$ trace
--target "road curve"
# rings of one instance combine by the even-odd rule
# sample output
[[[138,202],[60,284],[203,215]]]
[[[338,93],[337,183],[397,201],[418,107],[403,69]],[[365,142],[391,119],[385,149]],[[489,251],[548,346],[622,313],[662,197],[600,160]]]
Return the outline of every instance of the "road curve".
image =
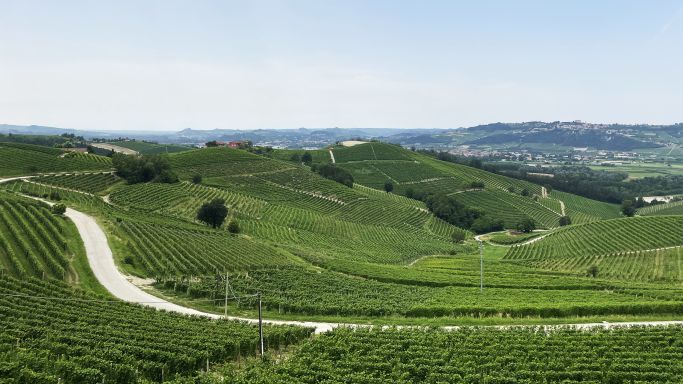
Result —
[[[132,283],[119,270],[115,264],[113,255],[105,234],[94,218],[81,212],[68,208],[65,215],[73,221],[80,234],[84,244],[89,264],[97,280],[114,296],[126,302],[138,303],[155,309],[217,319],[224,318],[224,316],[200,311],[175,304],[159,298],[144,291]],[[314,328],[316,333],[325,332],[344,324],[331,323],[269,320],[264,320],[263,324],[293,325]],[[251,319],[228,316],[228,319],[243,321],[251,323],[257,323],[258,319]]]

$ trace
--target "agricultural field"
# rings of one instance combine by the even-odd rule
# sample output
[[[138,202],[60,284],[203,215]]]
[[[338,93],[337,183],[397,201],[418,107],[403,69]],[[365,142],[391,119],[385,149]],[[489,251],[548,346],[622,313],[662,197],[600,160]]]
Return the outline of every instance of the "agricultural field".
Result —
[[[157,154],[172,153],[186,151],[194,149],[191,147],[182,145],[166,144],[159,144],[147,142],[139,141],[117,141],[109,143],[110,144],[129,149],[136,151],[141,154],[149,154],[147,155]]]
[[[512,247],[504,258],[510,260],[518,260],[558,258],[575,258],[624,253],[629,252],[661,249],[681,246],[681,239],[683,239],[683,216],[663,216],[661,217],[639,217],[607,220],[586,224],[567,227],[553,232],[538,241],[529,244]]]
[[[280,149],[272,159],[236,149],[213,148],[164,154],[180,182],[127,184],[106,169],[40,176],[0,183],[0,292],[19,292],[32,298],[1,296],[0,321],[8,332],[0,336],[0,372],[7,377],[46,382],[132,382],[186,380],[245,382],[501,382],[640,380],[678,379],[681,371],[628,368],[635,357],[622,346],[634,338],[650,344],[647,351],[663,351],[657,362],[667,364],[679,347],[660,341],[675,338],[682,328],[654,328],[650,338],[640,329],[607,331],[496,329],[463,328],[448,331],[422,328],[357,330],[341,329],[309,340],[312,328],[266,326],[266,347],[273,358],[256,363],[257,327],[237,322],[211,320],[157,312],[115,300],[93,280],[72,222],[51,212],[45,204],[20,196],[27,195],[65,204],[95,217],[106,234],[119,269],[162,298],[207,312],[253,318],[258,317],[256,293],[260,294],[265,319],[418,326],[550,324],[678,318],[683,314],[683,216],[668,215],[676,206],[652,206],[631,218],[622,217],[618,207],[557,191],[546,192],[541,186],[434,159],[390,145],[373,143],[334,149],[337,165],[354,174],[353,188],[321,177]],[[435,217],[423,202],[403,196],[408,189],[446,193],[461,203],[501,219],[510,228],[524,218],[532,218],[543,231],[526,234],[486,234],[481,256],[473,234]],[[229,209],[224,224],[214,229],[196,219],[199,206],[218,197]],[[541,368],[553,361],[574,358],[560,369]],[[562,214],[572,217],[572,226],[558,227]],[[394,181],[394,193],[383,192],[386,180]],[[480,352],[488,343],[501,343],[502,348]],[[238,222],[238,232],[228,233],[228,222]],[[613,349],[597,349],[596,342],[612,343]],[[371,357],[358,362],[358,352]],[[655,361],[641,355],[643,365]],[[90,328],[99,336],[88,338]]]
[[[69,248],[69,242],[65,236],[73,231],[68,228],[69,223],[62,218],[53,215],[44,204],[4,193],[0,193],[0,266],[4,272],[16,276],[45,276],[63,280],[74,277],[71,262],[74,257],[74,250]]]
[[[111,170],[111,159],[107,157],[75,152],[68,152],[55,148],[41,146],[28,144],[12,143],[0,143],[0,177],[13,176],[20,176],[31,175],[41,173],[62,172]]]
[[[638,209],[637,214],[642,216],[665,215],[683,215],[683,201],[677,201],[669,203],[663,204],[659,204],[645,207]]]
[[[603,330],[556,329],[552,330],[515,328],[507,329],[490,329],[482,328],[441,331],[430,329],[388,329],[384,330],[342,329],[305,342],[294,356],[281,364],[265,362],[244,373],[237,373],[235,383],[456,383],[671,383],[683,381],[683,366],[680,359],[683,347],[678,341],[683,335],[683,329],[679,326]]]
[[[232,321],[219,321],[160,312],[76,289],[55,280],[21,279],[4,276],[0,279],[0,357],[0,380],[9,383],[102,383],[160,382],[195,376],[207,368],[256,355],[259,333],[254,326]],[[267,326],[264,330],[264,345],[274,353],[280,348],[308,337],[310,329],[297,327]]]

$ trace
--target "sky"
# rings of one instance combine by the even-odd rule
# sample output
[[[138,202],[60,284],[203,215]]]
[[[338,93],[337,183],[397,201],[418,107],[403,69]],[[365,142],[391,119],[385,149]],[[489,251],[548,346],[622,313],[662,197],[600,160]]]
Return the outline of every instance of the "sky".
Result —
[[[293,1],[181,1],[163,0],[69,1],[0,0],[0,123],[44,125],[80,129],[130,130],[231,129],[328,127],[452,128],[494,122],[577,120],[606,123],[646,123],[663,124],[683,122],[683,0],[428,1],[332,0]]]

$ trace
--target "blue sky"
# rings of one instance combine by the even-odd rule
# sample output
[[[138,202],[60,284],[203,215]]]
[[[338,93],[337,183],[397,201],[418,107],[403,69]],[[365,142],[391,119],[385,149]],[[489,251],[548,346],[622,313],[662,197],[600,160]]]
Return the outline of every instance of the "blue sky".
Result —
[[[498,121],[565,120],[666,123],[683,122],[683,0],[637,1],[350,1],[67,1],[0,0],[0,123],[33,124],[95,129],[159,130],[228,128],[369,127],[458,127]]]

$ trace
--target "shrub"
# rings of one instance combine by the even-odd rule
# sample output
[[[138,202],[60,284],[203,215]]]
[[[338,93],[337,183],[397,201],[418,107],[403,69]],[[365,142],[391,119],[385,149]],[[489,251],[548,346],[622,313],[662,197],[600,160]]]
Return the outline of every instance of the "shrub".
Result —
[[[451,236],[453,242],[456,243],[460,243],[464,241],[465,239],[465,233],[461,231],[454,231]]]
[[[236,234],[240,232],[240,228],[238,223],[237,221],[233,219],[228,223],[227,230],[231,233]]]
[[[50,200],[54,200],[57,201],[61,200],[61,195],[56,191],[51,191],[48,196]]]
[[[66,207],[65,205],[60,203],[61,204],[56,204],[51,207],[51,212],[57,215],[63,215],[66,211]]]
[[[312,155],[309,153],[311,152],[306,152],[301,156],[301,160],[304,164],[309,165],[312,163]]]
[[[192,182],[195,184],[201,184],[202,180],[202,175],[200,174],[194,174],[192,177]]]
[[[562,226],[566,226],[571,224],[571,218],[568,216],[563,216],[559,218],[559,225]]]
[[[387,192],[392,192],[394,188],[394,186],[391,180],[387,180],[384,185],[384,190]]]

